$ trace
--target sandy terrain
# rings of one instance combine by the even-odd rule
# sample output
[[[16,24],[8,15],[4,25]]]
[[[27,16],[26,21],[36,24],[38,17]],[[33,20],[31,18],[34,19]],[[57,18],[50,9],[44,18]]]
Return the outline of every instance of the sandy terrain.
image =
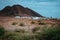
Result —
[[[13,31],[17,29],[21,29],[28,30],[29,31],[35,27],[39,27],[38,26],[42,27],[42,25],[38,25],[39,21],[39,20],[26,19],[20,18],[7,17],[1,17],[0,20],[0,25],[2,25],[6,30],[10,30]],[[46,20],[44,20],[45,22],[50,23],[56,23],[51,21]],[[19,26],[20,23],[23,23],[25,25],[23,26]],[[36,23],[33,24],[30,22],[34,21]],[[15,21],[16,25],[12,25],[12,23],[14,23]],[[50,24],[47,26],[52,26]]]

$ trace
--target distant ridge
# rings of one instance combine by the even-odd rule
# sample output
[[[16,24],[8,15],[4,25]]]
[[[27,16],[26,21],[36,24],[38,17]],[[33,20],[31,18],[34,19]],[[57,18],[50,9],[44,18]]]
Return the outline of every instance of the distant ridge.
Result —
[[[14,5],[12,6],[7,6],[2,10],[0,12],[0,16],[15,16],[28,17],[43,17],[43,16],[36,12],[28,8],[26,8],[20,5]]]

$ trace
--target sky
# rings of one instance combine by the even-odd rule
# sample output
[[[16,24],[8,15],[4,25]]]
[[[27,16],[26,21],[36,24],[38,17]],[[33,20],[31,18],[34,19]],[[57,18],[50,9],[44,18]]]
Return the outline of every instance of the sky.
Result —
[[[25,7],[27,7],[35,11],[43,16],[48,17],[60,18],[60,0],[0,0],[0,10],[1,10],[6,6],[18,5],[17,4],[24,6]]]

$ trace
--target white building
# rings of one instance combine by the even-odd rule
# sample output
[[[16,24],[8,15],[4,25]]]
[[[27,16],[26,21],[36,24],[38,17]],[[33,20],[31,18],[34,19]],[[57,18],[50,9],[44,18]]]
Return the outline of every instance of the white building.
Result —
[[[15,18],[22,18],[19,16],[15,16]]]
[[[26,18],[36,20],[43,20],[47,18],[42,17],[25,17],[15,16],[15,18]]]

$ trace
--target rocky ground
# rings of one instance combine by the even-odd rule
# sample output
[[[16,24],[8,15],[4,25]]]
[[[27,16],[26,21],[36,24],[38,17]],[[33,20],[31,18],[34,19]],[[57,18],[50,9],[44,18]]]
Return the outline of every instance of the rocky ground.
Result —
[[[9,31],[13,31],[17,29],[22,29],[27,31],[31,31],[33,28],[37,27],[41,27],[46,26],[50,27],[55,24],[56,24],[56,22],[52,20],[35,20],[23,18],[19,18],[9,17],[1,17],[0,20],[0,25],[2,25],[5,29]],[[46,24],[41,24],[41,22],[45,23]]]

